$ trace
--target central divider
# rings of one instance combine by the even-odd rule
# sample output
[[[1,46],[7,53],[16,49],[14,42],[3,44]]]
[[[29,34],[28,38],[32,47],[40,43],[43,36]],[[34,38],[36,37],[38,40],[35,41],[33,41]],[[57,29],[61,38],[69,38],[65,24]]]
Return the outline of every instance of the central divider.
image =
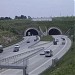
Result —
[[[18,57],[23,56],[24,54],[24,58],[29,57],[36,53],[42,49],[43,49],[45,48],[41,47],[30,51],[29,51],[16,55],[6,58],[5,58],[1,60],[0,61],[0,65],[6,65],[6,64],[10,65],[11,59],[13,60],[12,64],[13,63],[18,61]],[[30,53],[27,55],[25,54]],[[25,55],[26,55],[26,56],[25,57]],[[21,59],[22,61],[22,58]],[[15,59],[16,59],[16,60],[15,61]]]
[[[0,68],[11,69],[23,69],[23,75],[26,75],[27,63],[28,59],[33,56],[37,53],[44,49],[44,47],[42,47],[36,50],[39,50],[35,52],[19,60],[13,63],[9,64],[9,60],[8,63],[7,61],[8,65],[5,64],[3,65],[2,66],[0,61]],[[21,63],[23,62],[23,64],[22,65],[18,65]],[[2,63],[3,63],[3,62],[2,61]]]

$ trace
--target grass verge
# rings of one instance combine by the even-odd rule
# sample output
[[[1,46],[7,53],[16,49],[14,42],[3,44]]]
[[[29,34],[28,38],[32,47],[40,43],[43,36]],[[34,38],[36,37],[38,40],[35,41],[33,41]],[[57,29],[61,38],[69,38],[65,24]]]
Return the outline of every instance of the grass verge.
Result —
[[[41,37],[41,41],[52,41],[53,40],[52,36],[49,35]]]

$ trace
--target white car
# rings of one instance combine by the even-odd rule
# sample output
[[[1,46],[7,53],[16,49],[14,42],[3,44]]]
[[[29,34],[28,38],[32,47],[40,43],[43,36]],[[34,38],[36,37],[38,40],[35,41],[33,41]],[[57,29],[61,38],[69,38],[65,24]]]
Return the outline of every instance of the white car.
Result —
[[[45,57],[49,57],[53,56],[53,51],[51,50],[46,50],[44,51],[45,53]]]
[[[14,48],[13,52],[18,52],[20,47],[19,46],[17,43]]]

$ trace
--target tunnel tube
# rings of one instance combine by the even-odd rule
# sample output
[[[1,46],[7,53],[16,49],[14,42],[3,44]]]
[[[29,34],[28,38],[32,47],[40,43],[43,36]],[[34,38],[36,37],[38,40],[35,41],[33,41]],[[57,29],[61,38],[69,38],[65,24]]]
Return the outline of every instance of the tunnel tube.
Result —
[[[52,27],[48,29],[48,34],[51,35],[61,35],[62,33],[62,32],[59,28],[55,27]]]
[[[39,35],[39,31],[35,28],[28,28],[25,32],[25,36],[30,36]]]

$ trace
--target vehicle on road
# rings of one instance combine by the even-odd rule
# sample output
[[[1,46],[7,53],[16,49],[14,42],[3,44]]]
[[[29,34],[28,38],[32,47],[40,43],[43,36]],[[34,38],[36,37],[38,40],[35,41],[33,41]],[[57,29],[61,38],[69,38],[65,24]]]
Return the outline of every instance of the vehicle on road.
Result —
[[[45,53],[43,52],[41,52],[40,55],[45,55]]]
[[[54,40],[57,42],[59,42],[59,40],[57,39]]]
[[[65,45],[65,42],[63,40],[62,45]]]
[[[65,38],[60,38],[64,41],[65,41]]]
[[[54,40],[53,43],[53,45],[57,45],[57,41]]]
[[[39,39],[37,35],[35,40],[34,38],[34,41],[37,41]]]
[[[17,43],[14,48],[13,52],[18,52],[20,47],[19,46]]]
[[[62,45],[65,45],[65,38],[61,38],[62,40]]]
[[[0,53],[4,52],[3,51],[3,47],[4,46],[0,45]]]
[[[49,57],[53,56],[53,51],[49,49],[50,50],[46,50],[44,51],[45,57]]]
[[[58,42],[60,41],[58,39],[54,39],[53,41],[53,45],[57,45],[57,41]]]

